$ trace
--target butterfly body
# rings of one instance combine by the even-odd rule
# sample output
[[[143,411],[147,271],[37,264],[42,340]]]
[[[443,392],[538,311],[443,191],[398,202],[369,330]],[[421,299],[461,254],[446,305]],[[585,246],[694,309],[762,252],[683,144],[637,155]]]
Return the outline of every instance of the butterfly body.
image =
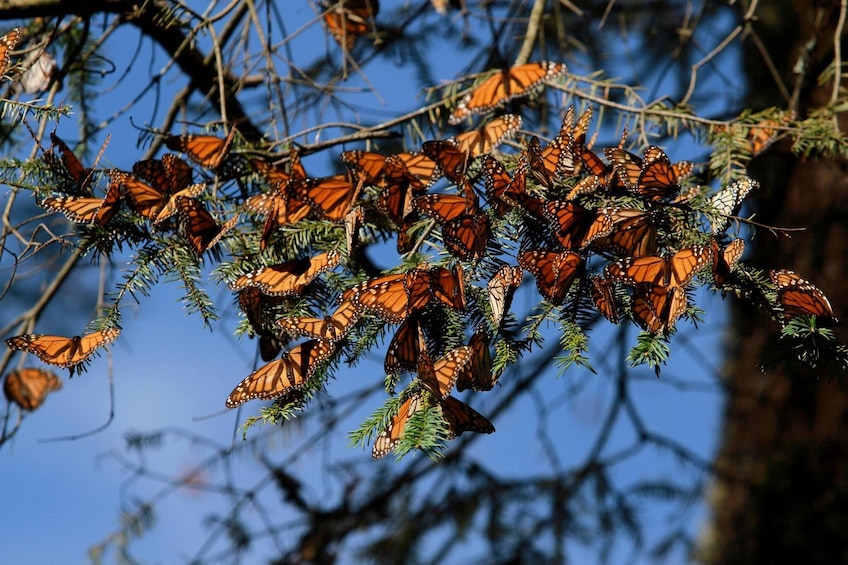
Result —
[[[42,361],[49,364],[73,370],[76,365],[85,361],[99,348],[114,341],[120,334],[120,328],[107,328],[82,336],[66,337],[62,336],[39,334],[27,334],[6,339],[6,345],[12,349],[24,351],[34,354]]]

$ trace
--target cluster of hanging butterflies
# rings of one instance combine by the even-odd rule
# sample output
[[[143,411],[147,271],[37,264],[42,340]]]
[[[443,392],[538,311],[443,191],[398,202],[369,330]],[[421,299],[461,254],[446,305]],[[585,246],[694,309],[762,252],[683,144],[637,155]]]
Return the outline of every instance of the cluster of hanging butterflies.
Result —
[[[234,260],[220,266],[267,363],[246,376],[225,399],[231,409],[256,398],[296,406],[322,387],[334,363],[354,359],[384,336],[387,347],[384,361],[387,389],[392,390],[409,374],[414,375],[404,390],[386,404],[373,424],[373,457],[382,457],[400,445],[423,445],[424,422],[439,422],[439,438],[450,439],[465,432],[490,433],[495,429],[483,415],[450,394],[455,390],[492,391],[501,371],[493,369],[491,346],[516,343],[511,299],[529,273],[549,314],[584,325],[601,316],[616,324],[627,319],[662,340],[691,309],[691,288],[696,279],[723,291],[750,292],[750,278],[739,262],[745,243],[725,233],[757,181],[743,178],[711,194],[691,181],[692,164],[674,161],[657,145],[635,154],[624,149],[626,131],[618,146],[596,153],[587,139],[592,110],[579,116],[569,107],[557,135],[547,144],[531,136],[516,154],[497,154],[497,147],[520,132],[522,118],[508,113],[484,120],[483,125],[449,139],[423,142],[419,151],[388,154],[356,150],[341,153],[345,173],[311,178],[293,148],[282,163],[246,158],[231,149],[234,137],[195,135],[168,137],[165,145],[188,156],[189,162],[174,154],[136,163],[131,172],[108,170],[105,175],[83,166],[64,142],[52,136],[59,155],[45,161],[68,183],[39,204],[61,212],[74,222],[109,229],[120,217],[183,242],[199,257],[232,233]],[[481,82],[453,109],[452,122],[490,112],[564,72],[563,64],[535,63],[505,71]],[[33,353],[44,362],[72,370],[119,334],[115,327],[80,337],[28,335],[7,339],[8,347]],[[781,321],[805,314],[833,324],[833,311],[823,292],[790,270],[773,271],[769,305]],[[205,207],[206,184],[196,182],[190,161],[223,178],[237,178],[244,194],[239,211],[256,223],[256,230],[236,230],[239,214],[220,225]],[[363,249],[376,240],[391,240],[412,262],[377,275],[358,265]],[[99,177],[109,179],[102,198],[92,194]],[[306,339],[282,352],[296,338]]]

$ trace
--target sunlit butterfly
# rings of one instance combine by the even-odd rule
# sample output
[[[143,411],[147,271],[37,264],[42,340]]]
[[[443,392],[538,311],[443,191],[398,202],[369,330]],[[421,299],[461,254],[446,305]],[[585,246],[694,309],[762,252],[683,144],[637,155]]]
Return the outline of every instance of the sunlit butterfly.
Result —
[[[73,222],[82,223],[94,223],[101,226],[107,225],[120,208],[123,193],[122,186],[114,182],[110,182],[105,198],[74,197],[70,196],[46,198],[40,202],[40,206],[61,212]]]
[[[277,320],[278,326],[284,331],[289,334],[336,342],[344,338],[359,318],[360,310],[357,305],[349,301],[343,301],[336,309],[332,315],[323,318],[305,317],[290,317]]]
[[[354,204],[359,193],[359,185],[350,182],[346,175],[336,175],[331,177],[319,178],[310,178],[292,181],[292,189],[297,197],[305,201],[321,218],[332,221],[342,221]]]
[[[290,261],[285,263],[262,267],[239,277],[229,285],[231,290],[238,291],[248,287],[254,287],[264,294],[272,296],[300,295],[306,285],[313,281],[320,274],[336,267],[341,262],[341,255],[336,251],[322,252],[313,257]]]
[[[411,417],[420,410],[426,407],[426,398],[425,393],[422,389],[418,388],[408,393],[399,406],[397,412],[390,420],[386,428],[379,433],[372,449],[372,457],[376,459],[380,459],[396,448],[400,440],[403,436],[408,422]]]
[[[641,284],[649,284],[668,288],[685,287],[699,270],[708,264],[712,256],[710,248],[706,246],[699,245],[683,249],[668,258],[657,256],[646,256],[634,258],[627,258],[608,264],[605,268],[605,276],[612,281],[619,282],[629,286],[637,286]]]
[[[491,233],[491,229],[488,216],[477,209],[475,201],[469,201],[467,196],[463,196],[443,194],[428,194],[415,199],[414,204],[419,212],[436,220],[442,228],[442,235],[446,250],[453,256],[465,261],[478,260],[484,256]]]
[[[726,228],[729,217],[737,213],[748,194],[760,186],[757,181],[746,177],[736,181],[722,188],[707,200],[707,205],[712,209],[712,213],[708,215],[711,225],[713,233],[717,233],[722,231]]]
[[[112,183],[120,185],[127,199],[129,206],[135,213],[156,223],[162,222],[175,214],[178,209],[178,200],[182,198],[192,198],[201,194],[207,188],[205,183],[192,184],[182,188],[175,188],[172,193],[170,184],[157,188],[146,183],[130,174],[113,169],[109,171],[110,179]]]
[[[235,133],[234,127],[225,139],[216,136],[197,134],[185,134],[166,138],[165,145],[172,150],[184,153],[193,161],[205,168],[212,170],[217,170],[221,167],[228,155]]]
[[[27,334],[6,339],[5,343],[11,349],[24,351],[34,354],[42,361],[49,364],[70,369],[73,376],[75,366],[86,360],[99,348],[114,341],[120,335],[120,328],[106,328],[83,336],[66,337],[62,336],[38,334]]]
[[[648,146],[642,159],[620,148],[609,148],[606,153],[623,185],[633,193],[651,201],[674,197],[680,190],[679,180],[689,176],[692,170],[692,163],[685,161],[676,163],[672,165],[668,157],[662,149],[656,146]]]
[[[461,152],[469,153],[472,157],[489,153],[496,148],[506,139],[513,136],[522,126],[522,117],[512,114],[507,114],[494,119],[477,129],[456,135],[451,139]]]
[[[523,270],[517,266],[504,265],[497,271],[487,284],[487,294],[492,313],[493,324],[497,329],[501,326],[504,316],[509,310],[515,290],[520,286],[523,278]]]
[[[456,125],[471,114],[485,114],[490,112],[500,105],[517,98],[529,95],[544,81],[552,79],[565,73],[567,68],[563,63],[543,62],[534,62],[499,71],[479,83],[467,94],[462,98],[449,117],[449,123]]]
[[[520,252],[518,259],[519,265],[533,275],[536,279],[537,287],[541,295],[549,302],[555,305],[562,304],[571,285],[576,278],[581,275],[584,265],[584,260],[579,254],[571,251],[558,252],[541,249],[533,249]]]
[[[283,226],[296,223],[309,215],[312,209],[303,197],[297,195],[292,182],[286,181],[276,184],[276,191],[255,195],[247,198],[244,204],[245,209],[266,218],[260,241],[260,251],[265,249],[271,242],[274,234]]]
[[[11,65],[11,51],[14,50],[22,36],[24,30],[20,27],[15,27],[6,32],[3,36],[0,36],[0,76],[5,75]]]
[[[300,389],[315,373],[318,368],[334,354],[335,346],[332,342],[323,340],[310,340],[299,345],[286,353],[279,359],[271,362],[254,371],[235,387],[226,400],[226,407],[234,408],[250,400],[284,398]]]
[[[23,410],[32,411],[41,406],[49,393],[62,388],[62,382],[56,374],[50,371],[34,368],[24,368],[11,371],[6,377],[3,384],[3,391],[7,400],[16,404]]]
[[[431,359],[425,345],[421,343],[417,360],[418,378],[427,386],[437,399],[442,399],[449,395],[461,374],[465,371],[472,358],[472,351],[468,346],[461,346],[451,350],[434,362]],[[423,342],[423,338],[419,332],[419,339]]]
[[[637,287],[631,299],[631,310],[635,321],[644,329],[652,333],[661,333],[668,334],[678,318],[685,312],[687,302],[685,291],[682,287],[667,287],[647,284]]]
[[[655,210],[644,210],[614,207],[604,207],[603,214],[612,222],[612,227],[609,233],[592,240],[591,249],[598,251],[608,252],[621,257],[638,257],[655,254],[657,248],[656,239],[657,231],[655,217],[659,212]]]
[[[434,141],[427,141],[422,144],[422,152],[435,163],[443,175],[451,182],[457,185],[465,184],[466,180],[466,171],[468,166],[473,159],[470,150],[462,150],[450,140],[438,140]]]
[[[837,323],[830,303],[825,294],[812,283],[790,270],[781,269],[770,271],[770,277],[777,290],[778,301],[782,308],[784,316],[788,318],[800,315],[816,316],[825,324]]]

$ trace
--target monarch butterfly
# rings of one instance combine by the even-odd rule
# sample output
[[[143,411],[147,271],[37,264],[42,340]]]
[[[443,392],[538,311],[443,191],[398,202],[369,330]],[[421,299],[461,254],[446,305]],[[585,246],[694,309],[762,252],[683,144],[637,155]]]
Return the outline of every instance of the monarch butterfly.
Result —
[[[198,134],[185,134],[166,138],[165,143],[169,149],[184,153],[193,161],[203,167],[214,171],[219,169],[228,155],[236,131],[234,127],[225,139],[214,136]]]
[[[446,250],[452,255],[462,260],[478,260],[484,255],[491,233],[490,225],[488,216],[477,211],[476,201],[469,201],[467,196],[440,194],[431,194],[416,198],[414,203],[419,212],[436,220],[442,226],[442,235]]]
[[[644,158],[640,158],[620,148],[608,148],[606,154],[622,184],[633,193],[652,201],[673,197],[681,189],[677,181],[690,175],[693,167],[691,162],[685,161],[676,163],[672,165],[668,157],[662,149],[656,146],[649,146],[645,151]]]
[[[376,459],[382,458],[395,448],[403,435],[407,424],[410,418],[417,412],[425,407],[426,400],[424,391],[420,388],[416,388],[406,395],[405,399],[401,402],[397,412],[391,419],[385,429],[378,434],[372,449],[372,457]]]
[[[466,346],[470,352],[471,358],[465,369],[460,374],[456,383],[457,391],[461,392],[467,389],[472,389],[476,391],[487,391],[492,389],[497,379],[492,370],[492,360],[489,348],[489,335],[484,326],[480,326],[474,333]]]
[[[289,170],[288,172],[275,165],[256,159],[250,161],[250,163],[259,175],[272,185],[276,185],[291,179],[303,179],[307,178],[307,174],[301,162],[299,152],[291,148],[288,155],[289,161]]]
[[[50,135],[52,145],[59,149],[61,163],[67,173],[73,182],[75,188],[78,193],[87,193],[91,179],[92,169],[85,167],[68,145],[53,132]],[[108,137],[101,150],[101,156],[108,142]],[[0,38],[0,51],[3,47],[2,38]]]
[[[729,184],[707,199],[707,205],[712,208],[713,214],[708,215],[711,225],[713,233],[717,233],[723,231],[727,226],[729,217],[737,213],[742,204],[750,192],[760,187],[757,181],[746,177]]]
[[[468,405],[449,395],[439,403],[443,418],[448,427],[449,432],[445,439],[452,439],[467,431],[475,433],[488,434],[494,433],[495,429],[491,422],[475,410]]]
[[[470,151],[464,151],[452,142],[448,140],[438,140],[436,141],[427,141],[422,144],[422,152],[436,164],[440,172],[452,183],[459,185],[466,183],[465,172],[472,158]]]
[[[435,11],[440,15],[444,15],[447,13],[449,5],[449,0],[430,0],[433,6]]]
[[[345,164],[353,177],[358,179],[362,183],[382,186],[384,183],[388,157],[380,153],[356,150],[342,152],[340,158]],[[399,161],[397,164],[402,165]]]
[[[552,235],[563,248],[570,250],[578,250],[587,247],[595,240],[611,233],[614,228],[614,222],[609,212],[610,208],[588,209],[576,203],[558,200],[548,200],[526,195],[509,193],[514,197],[524,210],[550,225],[552,229]]]
[[[714,280],[716,287],[721,288],[725,285],[730,275],[733,266],[743,254],[745,246],[744,240],[738,238],[733,240],[722,250],[714,237],[711,241],[711,247],[713,263],[712,266]]]
[[[418,358],[418,377],[430,390],[439,401],[448,396],[462,373],[466,370],[472,359],[472,350],[467,346],[461,346],[450,351],[433,363],[422,343]]]
[[[347,290],[342,295],[342,300],[350,300],[359,306],[362,310],[371,311],[387,322],[394,323],[401,323],[410,315],[423,309],[435,298],[451,308],[460,309],[465,308],[465,299],[461,268],[457,265],[454,271],[438,267],[428,270],[419,268],[403,273],[386,275],[370,279]]]
[[[49,393],[62,388],[62,382],[57,375],[50,371],[32,368],[11,371],[6,377],[3,386],[3,391],[7,401],[16,403],[22,410],[33,411],[42,405]]]
[[[765,112],[769,116],[753,125],[741,125],[747,128],[746,140],[751,151],[752,156],[756,157],[768,149],[780,136],[780,131],[776,128],[788,126],[797,116],[793,110],[788,111],[771,109]],[[714,133],[720,133],[731,131],[727,126],[721,125],[711,127]],[[734,129],[740,127],[740,125],[736,125]]]
[[[11,61],[11,51],[13,51],[17,45],[23,33],[22,27],[15,27],[8,31],[2,36],[0,36],[0,76],[5,75],[6,71],[9,69]]]
[[[351,183],[344,174],[323,178],[311,178],[292,181],[292,189],[297,198],[304,200],[321,218],[332,221],[342,221],[352,207],[358,195],[360,185]]]
[[[111,181],[104,199],[97,198],[75,197],[53,197],[45,199],[39,204],[43,207],[61,212],[72,221],[82,223],[94,223],[101,226],[105,226],[119,210],[122,196],[122,187]]]
[[[212,247],[231,229],[237,224],[240,216],[236,215],[223,224],[219,225],[208,211],[204,208],[202,204],[193,198],[181,197],[176,198],[178,212],[183,223],[184,235],[188,242],[199,256]]]
[[[399,325],[389,344],[384,362],[384,369],[387,374],[395,374],[405,371],[413,371],[417,369],[421,342],[420,335],[421,331],[419,315],[415,314],[410,316]]]
[[[522,126],[522,117],[512,114],[507,114],[494,119],[477,129],[456,135],[451,140],[461,152],[468,153],[472,157],[489,153],[498,146],[506,139],[513,136]]]
[[[529,165],[526,159],[520,158],[511,178],[501,163],[490,155],[483,155],[481,159],[485,178],[485,188],[490,204],[494,204],[497,215],[501,217],[511,210],[517,203],[508,196],[508,192],[523,193],[526,173]]]
[[[592,243],[591,248],[598,251],[606,251],[622,257],[638,257],[655,254],[656,250],[656,216],[659,212],[655,210],[646,211],[637,209],[609,207],[603,209],[605,214],[610,220],[613,226],[610,233],[595,239]]]
[[[646,256],[634,258],[627,258],[608,264],[605,268],[605,276],[612,281],[622,283],[629,286],[635,286],[646,284],[667,288],[684,287],[690,282],[694,275],[710,261],[712,254],[710,248],[706,246],[699,245],[681,250],[668,259],[657,256]]]
[[[685,311],[687,302],[685,290],[681,287],[668,287],[646,284],[637,288],[631,299],[631,309],[635,321],[642,327],[651,333],[662,333],[667,334],[674,325],[676,321]]]
[[[278,184],[276,192],[260,194],[249,197],[244,203],[245,209],[266,218],[260,241],[260,251],[264,250],[271,241],[272,237],[277,230],[283,226],[296,223],[308,216],[312,209],[310,205],[302,198],[297,196],[293,188],[293,182],[285,181]]]
[[[495,73],[477,85],[466,95],[462,99],[449,117],[449,123],[456,125],[471,114],[485,114],[490,112],[498,106],[517,98],[529,95],[545,80],[550,80],[565,73],[567,69],[563,63],[543,62],[537,62],[517,66]]]
[[[800,315],[807,315],[819,317],[825,324],[832,324],[837,322],[830,303],[825,294],[817,287],[791,270],[782,269],[770,271],[770,277],[773,283],[777,288],[777,299],[783,309],[783,315],[788,318]]]
[[[6,339],[6,345],[11,349],[24,351],[34,354],[43,362],[64,368],[69,368],[72,376],[75,366],[89,358],[98,348],[110,343],[116,339],[120,333],[120,328],[106,328],[83,336],[74,336],[70,338],[61,336],[38,334],[27,334]]]
[[[531,249],[519,254],[518,261],[520,266],[531,273],[536,279],[537,287],[541,295],[550,303],[556,305],[562,304],[572,283],[582,272],[584,265],[584,260],[579,254],[571,251],[557,252],[540,249]]]
[[[249,287],[238,292],[237,299],[239,309],[243,311],[254,333],[259,336],[259,349],[261,358],[267,362],[275,358],[280,352],[282,348],[290,340],[284,339],[265,327],[265,305],[272,306],[281,302],[282,298],[265,296],[257,289]]]
[[[334,343],[344,338],[359,317],[360,311],[357,305],[350,301],[343,301],[332,315],[322,318],[301,317],[283,318],[277,320],[277,325],[284,331],[289,334],[309,337],[332,342]]]
[[[152,159],[136,162],[133,166],[133,174],[145,181],[163,195],[170,195],[188,187],[192,184],[193,172],[188,163],[174,154],[164,154],[161,160]]]
[[[349,257],[354,256],[354,252],[359,246],[360,241],[359,232],[364,222],[364,210],[362,206],[354,206],[344,219],[346,250]]]
[[[226,400],[226,408],[234,408],[250,400],[261,399],[284,398],[301,388],[315,373],[318,368],[334,354],[335,346],[333,342],[322,340],[310,340],[299,345],[283,355],[283,357],[265,365],[254,371],[235,387]]]
[[[336,267],[341,262],[341,256],[337,251],[323,252],[311,258],[306,258],[275,265],[262,267],[239,277],[229,285],[232,291],[239,291],[248,287],[252,287],[269,296],[287,296],[300,294],[306,286],[321,274]]]
[[[130,207],[135,213],[156,223],[162,222],[175,214],[178,207],[177,203],[180,198],[190,199],[202,193],[207,188],[205,183],[193,184],[181,189],[176,190],[172,193],[168,192],[171,187],[167,186],[165,191],[150,185],[127,173],[113,169],[109,171],[111,182],[120,186],[127,197]]]
[[[600,276],[592,277],[592,297],[595,304],[599,311],[613,324],[617,324],[619,320],[618,311],[618,306],[611,283],[606,279]]]
[[[431,186],[442,176],[442,172],[435,161],[423,153],[400,153],[390,156],[402,162],[409,174],[415,180],[410,184],[413,189],[422,191]]]
[[[373,26],[373,20],[379,11],[379,0],[340,0],[328,8],[323,17],[328,29],[335,40],[347,51],[352,50],[358,37],[366,34]]]
[[[576,164],[573,141],[575,136],[574,113],[574,108],[572,104],[566,111],[561,128],[557,136],[543,149],[539,140],[535,136],[530,139],[526,151],[530,165],[530,170],[539,183],[546,187],[550,188],[552,181],[558,174],[573,175],[576,169]],[[582,116],[576,127],[588,128],[588,120],[591,116],[591,109],[583,116],[588,116],[585,121]]]
[[[523,270],[516,266],[504,265],[497,271],[487,284],[487,290],[489,303],[491,308],[494,327],[500,328],[505,315],[509,310],[515,290],[521,285],[523,277]]]

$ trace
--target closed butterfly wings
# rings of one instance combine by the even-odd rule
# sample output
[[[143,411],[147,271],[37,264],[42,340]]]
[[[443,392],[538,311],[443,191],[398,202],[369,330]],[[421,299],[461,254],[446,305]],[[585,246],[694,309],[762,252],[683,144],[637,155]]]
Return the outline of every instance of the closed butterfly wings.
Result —
[[[3,391],[7,400],[16,404],[23,410],[32,411],[40,407],[44,402],[48,393],[61,389],[62,381],[53,372],[34,368],[26,368],[12,371],[6,376],[3,385]]]
[[[324,21],[333,38],[347,51],[353,49],[358,38],[368,33],[374,26],[373,21],[379,10],[379,0],[340,0],[330,5],[323,16]]]
[[[229,231],[237,224],[240,216],[236,215],[223,224],[219,224],[200,202],[193,198],[180,196],[176,199],[177,209],[183,225],[183,235],[194,250],[199,256],[211,248]]]
[[[522,267],[503,265],[487,283],[487,292],[493,320],[495,327],[500,327],[505,315],[509,310],[515,290],[520,286],[523,278],[523,272]]]
[[[74,197],[70,196],[46,198],[40,202],[40,206],[61,212],[71,221],[79,223],[92,223],[102,226],[106,226],[119,210],[123,194],[123,187],[111,181],[104,198]]]
[[[157,187],[146,183],[132,175],[118,170],[111,170],[109,174],[112,183],[121,186],[123,192],[126,196],[131,209],[139,215],[156,223],[162,222],[177,213],[180,199],[190,199],[201,194],[207,188],[205,183],[192,184],[181,187],[171,181],[169,176],[156,178]]]
[[[491,229],[488,216],[480,212],[475,201],[469,201],[467,196],[440,194],[430,194],[415,198],[414,205],[419,212],[436,220],[442,226],[442,235],[445,247],[450,254],[464,261],[478,260],[484,256],[491,233]]]
[[[23,34],[23,29],[20,27],[15,27],[5,33],[4,35],[0,36],[0,76],[3,76],[9,69],[11,65],[11,52],[15,49]]]
[[[314,375],[318,368],[334,354],[336,348],[332,342],[321,340],[310,340],[290,350],[279,359],[265,365],[254,371],[238,384],[225,401],[227,408],[234,408],[250,400],[259,399],[263,400],[284,398],[302,389],[305,383]]]
[[[759,183],[753,179],[747,178],[743,178],[732,183],[721,189],[712,196],[706,200],[711,212],[708,216],[712,229],[713,233],[718,233],[724,231],[727,226],[729,218],[738,212],[744,201],[751,192],[759,187]]]
[[[777,299],[783,310],[783,315],[788,318],[800,315],[815,316],[826,325],[837,323],[831,304],[824,293],[816,286],[793,271],[784,269],[770,271],[770,279],[777,289]]]

